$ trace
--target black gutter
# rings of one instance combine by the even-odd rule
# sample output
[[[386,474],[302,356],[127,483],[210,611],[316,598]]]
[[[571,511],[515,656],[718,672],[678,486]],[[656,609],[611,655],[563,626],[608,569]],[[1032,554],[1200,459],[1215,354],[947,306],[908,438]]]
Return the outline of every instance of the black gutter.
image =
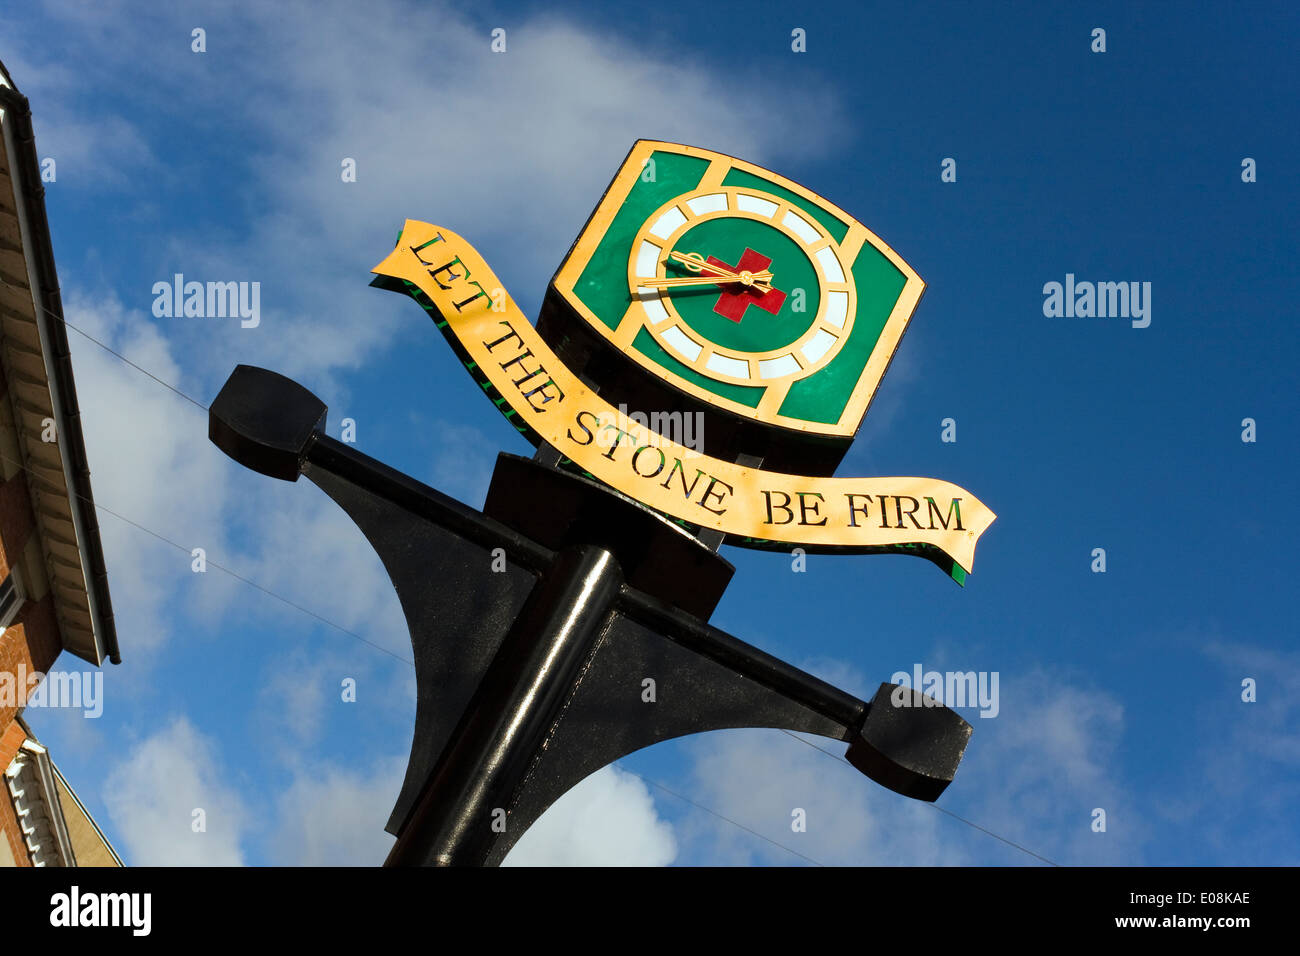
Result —
[[[12,158],[18,165],[23,195],[18,202],[25,202],[38,281],[37,305],[56,321],[48,322],[38,313],[36,321],[45,325],[52,353],[59,405],[55,412],[60,414],[73,482],[70,505],[79,516],[84,533],[83,554],[90,564],[88,578],[98,619],[94,623],[113,664],[121,663],[98,521],[93,499],[90,476],[54,257],[28,99],[12,87],[0,86],[0,105],[6,112],[6,121],[13,121],[17,155]]]

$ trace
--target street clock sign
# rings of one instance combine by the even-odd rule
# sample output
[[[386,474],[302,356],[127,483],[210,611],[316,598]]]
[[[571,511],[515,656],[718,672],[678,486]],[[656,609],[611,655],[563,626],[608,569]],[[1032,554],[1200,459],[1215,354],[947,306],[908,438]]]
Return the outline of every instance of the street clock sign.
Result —
[[[846,742],[845,760],[877,783],[910,798],[934,801],[953,780],[973,729],[958,713],[914,689],[883,682],[870,700],[859,699],[708,624],[736,568],[717,551],[722,542],[749,548],[920,555],[964,583],[979,538],[995,517],[981,501],[955,484],[926,477],[834,477],[918,302],[924,283],[898,255],[847,213],[793,182],[732,157],[675,144],[641,141],[632,150],[548,287],[537,326],[530,323],[470,241],[448,228],[406,220],[393,250],[374,270],[374,284],[409,294],[424,308],[484,393],[538,451],[532,460],[500,453],[482,510],[474,509],[326,434],[327,405],[301,385],[267,369],[238,365],[209,408],[209,436],[229,457],[271,478],[313,481],[350,516],[383,561],[410,630],[417,685],[415,729],[407,771],[386,828],[397,837],[387,864],[498,864],[537,817],[575,783],[611,762],[665,739],[722,728],[769,726]],[[697,421],[690,438],[668,426]]]
[[[553,287],[577,318],[653,376],[730,414],[814,436],[847,439],[856,431],[925,286],[921,278],[891,249],[853,217],[798,184],[754,165],[713,152],[668,143],[640,142],[634,147],[555,278]]]
[[[375,268],[378,284],[411,294],[433,317],[466,366],[516,428],[536,444],[547,443],[573,468],[688,526],[742,547],[836,553],[905,553],[929,558],[962,584],[973,565],[975,544],[995,516],[977,497],[947,481],[916,477],[830,478],[859,426],[924,288],[922,280],[891,248],[844,211],[784,177],[719,153],[668,143],[641,141],[635,145],[551,283],[537,327],[526,318],[469,241],[445,227],[408,219],[394,251]],[[671,414],[699,416],[701,442],[688,447],[647,424]]]

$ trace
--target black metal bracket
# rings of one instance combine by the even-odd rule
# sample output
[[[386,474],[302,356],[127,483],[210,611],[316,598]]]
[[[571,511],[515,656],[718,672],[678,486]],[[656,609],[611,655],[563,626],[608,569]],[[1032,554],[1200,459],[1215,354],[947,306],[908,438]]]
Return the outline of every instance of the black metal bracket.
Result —
[[[405,780],[386,829],[399,837],[387,864],[498,864],[526,829],[560,796],[592,771],[655,742],[715,728],[781,727],[847,742],[849,762],[875,781],[903,795],[933,801],[952,780],[973,728],[954,711],[910,689],[884,683],[868,704],[706,623],[735,570],[724,558],[660,514],[598,483],[516,456],[501,454],[481,513],[325,435],[326,406],[304,387],[274,372],[242,365],[235,369],[210,408],[209,439],[236,461],[260,473],[292,482],[305,474],[347,512],[379,554],[397,592],[410,632],[418,683],[415,734]]]

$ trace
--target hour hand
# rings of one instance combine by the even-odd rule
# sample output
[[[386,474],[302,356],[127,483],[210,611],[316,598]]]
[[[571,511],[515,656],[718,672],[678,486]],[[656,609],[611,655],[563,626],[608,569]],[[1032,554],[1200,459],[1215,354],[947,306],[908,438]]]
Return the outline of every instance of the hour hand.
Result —
[[[638,283],[643,286],[666,288],[707,284],[721,284],[738,283],[764,292],[769,290],[772,273],[768,271],[755,272],[748,270],[737,271],[725,266],[707,262],[701,254],[671,252],[668,258],[683,263],[689,271],[702,273],[698,276],[672,277],[638,279]]]
[[[770,289],[771,272],[762,273],[728,274],[696,277],[638,278],[637,284],[644,287],[667,288],[713,284],[731,284],[738,283],[763,291]]]

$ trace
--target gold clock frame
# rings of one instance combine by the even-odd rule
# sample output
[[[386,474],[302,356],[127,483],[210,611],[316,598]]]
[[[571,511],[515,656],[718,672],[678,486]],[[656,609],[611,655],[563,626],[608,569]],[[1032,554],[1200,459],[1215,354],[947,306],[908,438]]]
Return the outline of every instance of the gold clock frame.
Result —
[[[762,167],[722,153],[667,141],[639,140],[632,147],[611,184],[552,280],[552,285],[570,307],[578,313],[597,334],[652,375],[714,407],[742,417],[810,434],[852,438],[862,421],[924,291],[925,283],[913,268],[871,230],[838,207],[802,185]],[[770,378],[759,383],[767,386],[764,397],[754,408],[716,394],[674,374],[628,346],[641,326],[625,314],[617,327],[611,330],[579,297],[574,288],[652,155],[659,150],[709,161],[709,166],[697,187],[671,201],[676,204],[701,192],[762,192],[760,187],[724,187],[721,182],[732,169],[741,170],[795,194],[849,226],[846,235],[836,246],[850,287],[854,287],[850,271],[864,245],[870,245],[889,260],[904,276],[905,283],[837,423],[812,422],[778,414],[793,376],[782,389]],[[628,274],[630,300],[628,311],[643,311],[631,283],[635,278],[630,260]],[[854,319],[857,302],[855,287],[849,321]],[[652,221],[652,216],[638,231],[638,239]],[[631,256],[634,261],[638,245],[634,243]],[[710,378],[726,382],[710,371]]]

